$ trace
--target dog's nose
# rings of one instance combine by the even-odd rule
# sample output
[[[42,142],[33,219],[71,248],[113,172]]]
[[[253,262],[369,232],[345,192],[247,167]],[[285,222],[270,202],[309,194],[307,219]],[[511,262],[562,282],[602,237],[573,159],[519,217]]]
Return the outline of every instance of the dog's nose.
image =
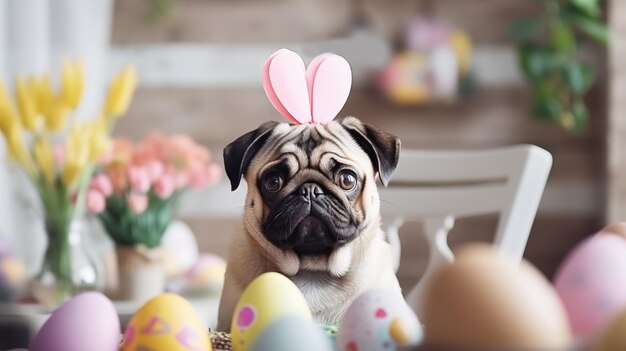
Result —
[[[301,195],[308,199],[316,198],[322,195],[324,195],[324,191],[323,190],[318,184],[314,183],[303,183],[298,190],[299,195]]]

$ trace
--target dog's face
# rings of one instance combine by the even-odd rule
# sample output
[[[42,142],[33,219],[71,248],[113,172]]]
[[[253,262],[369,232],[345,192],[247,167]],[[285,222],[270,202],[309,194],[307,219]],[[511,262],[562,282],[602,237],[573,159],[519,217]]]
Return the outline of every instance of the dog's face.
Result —
[[[242,174],[249,185],[244,217],[246,229],[266,256],[285,274],[292,275],[301,270],[325,270],[336,276],[340,276],[348,270],[356,250],[362,250],[379,225],[379,201],[375,183],[378,176],[385,185],[397,164],[400,146],[399,140],[393,136],[361,122],[355,118],[350,117],[323,125],[290,125],[286,123],[269,122],[241,137],[226,147],[224,151],[225,168],[234,190],[238,187]]]

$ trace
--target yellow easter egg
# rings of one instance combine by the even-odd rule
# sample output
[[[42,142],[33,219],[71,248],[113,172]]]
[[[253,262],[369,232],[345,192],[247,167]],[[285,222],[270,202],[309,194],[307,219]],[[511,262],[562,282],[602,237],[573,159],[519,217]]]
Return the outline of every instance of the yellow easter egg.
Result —
[[[170,293],[164,293],[155,297],[142,306],[130,320],[125,332],[122,351],[139,351],[143,350],[160,351],[208,351],[213,350],[208,336],[208,329],[205,327],[189,302],[178,295]]]
[[[7,257],[0,259],[0,285],[6,283],[7,285],[16,286],[22,285],[26,280],[26,269],[23,262],[17,258],[11,257]]]
[[[250,349],[259,335],[271,324],[282,317],[293,315],[303,317],[307,320],[312,321],[311,312],[304,297],[296,285],[286,277],[278,273],[270,272],[261,275],[254,279],[243,292],[235,309],[231,326],[232,340],[232,350],[237,351],[244,351]]]

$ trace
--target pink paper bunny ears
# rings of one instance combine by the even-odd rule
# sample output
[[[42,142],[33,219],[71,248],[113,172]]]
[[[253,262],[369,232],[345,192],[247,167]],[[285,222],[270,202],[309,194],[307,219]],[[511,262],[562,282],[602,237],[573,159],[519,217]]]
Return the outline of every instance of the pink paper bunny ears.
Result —
[[[349,64],[343,57],[329,53],[322,54],[314,58],[306,69],[303,61],[299,55],[287,49],[280,49],[274,53],[266,60],[263,74],[263,84],[265,92],[273,105],[281,114],[297,124],[318,123],[324,124],[330,122],[337,115],[344,105],[350,92],[352,81],[352,74]]]

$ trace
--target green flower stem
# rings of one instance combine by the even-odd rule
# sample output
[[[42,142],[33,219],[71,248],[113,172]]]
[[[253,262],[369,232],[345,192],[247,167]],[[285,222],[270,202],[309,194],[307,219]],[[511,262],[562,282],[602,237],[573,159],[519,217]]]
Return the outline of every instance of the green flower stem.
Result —
[[[92,177],[95,170],[95,166],[90,164],[83,173],[79,182],[78,192],[77,197],[75,208],[75,216],[79,218],[85,215],[86,198],[89,182]]]
[[[62,301],[73,293],[73,287],[69,237],[71,221],[73,214],[73,207],[66,194],[53,191],[47,195],[56,195],[55,198],[47,200],[57,200],[48,202],[50,205],[55,204],[57,206],[46,206],[46,214],[45,225],[48,238],[48,244],[45,252],[41,275],[49,272],[55,277],[55,296],[57,301]]]

